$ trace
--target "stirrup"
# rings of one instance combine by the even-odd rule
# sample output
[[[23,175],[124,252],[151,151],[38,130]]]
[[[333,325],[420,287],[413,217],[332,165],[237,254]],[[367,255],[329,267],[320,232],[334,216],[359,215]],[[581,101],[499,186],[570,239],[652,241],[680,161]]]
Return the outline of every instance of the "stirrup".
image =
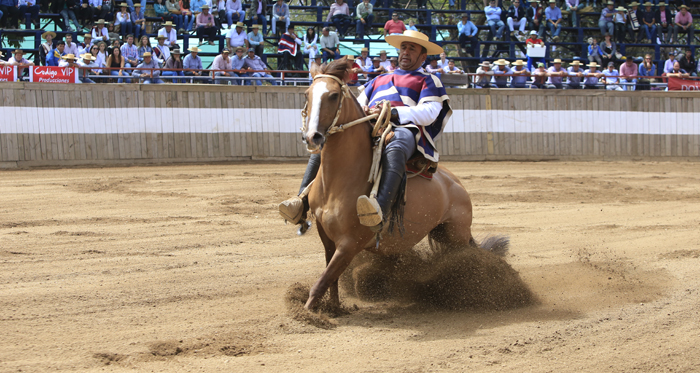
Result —
[[[299,224],[304,211],[304,202],[299,196],[295,196],[291,198],[282,202],[278,206],[279,212],[282,218],[287,221],[293,224]]]
[[[365,226],[371,227],[375,227],[380,226],[383,220],[383,214],[380,206],[375,198],[370,198],[363,195],[358,197],[356,206],[357,210],[357,214],[361,224]]]

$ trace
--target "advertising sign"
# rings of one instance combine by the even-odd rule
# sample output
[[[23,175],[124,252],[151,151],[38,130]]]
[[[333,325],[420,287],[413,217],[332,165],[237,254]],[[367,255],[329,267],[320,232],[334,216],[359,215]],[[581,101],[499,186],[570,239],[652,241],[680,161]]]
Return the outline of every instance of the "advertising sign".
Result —
[[[12,82],[16,81],[16,73],[17,69],[16,66],[9,66],[5,65],[7,66],[0,66],[0,82]]]
[[[79,83],[78,68],[48,66],[33,66],[30,70],[30,82],[45,83]]]
[[[700,91],[700,80],[688,79],[678,78],[674,77],[670,77],[668,80],[668,91],[674,90],[689,91]]]

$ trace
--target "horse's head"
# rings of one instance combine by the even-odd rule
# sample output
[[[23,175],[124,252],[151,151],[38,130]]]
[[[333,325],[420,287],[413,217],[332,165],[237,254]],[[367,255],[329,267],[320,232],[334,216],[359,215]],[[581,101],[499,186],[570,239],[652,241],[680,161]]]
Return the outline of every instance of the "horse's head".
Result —
[[[346,59],[342,58],[327,65],[313,65],[310,71],[314,81],[305,93],[307,101],[305,110],[306,116],[303,136],[309,152],[319,152],[325,141],[329,129],[337,123],[344,98],[350,95],[345,80],[347,76],[347,66]]]

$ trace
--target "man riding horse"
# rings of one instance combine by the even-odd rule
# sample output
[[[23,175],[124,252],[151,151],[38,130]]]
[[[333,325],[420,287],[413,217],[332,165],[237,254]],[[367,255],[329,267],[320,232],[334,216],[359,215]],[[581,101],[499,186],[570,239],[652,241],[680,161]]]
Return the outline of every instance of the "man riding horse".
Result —
[[[381,177],[377,197],[360,196],[357,201],[357,212],[361,224],[372,228],[373,231],[381,231],[389,216],[390,209],[396,200],[406,171],[406,162],[417,150],[428,160],[437,162],[439,157],[434,141],[441,132],[452,114],[448,96],[440,81],[436,76],[423,71],[422,66],[428,55],[436,55],[444,52],[441,47],[429,41],[426,35],[419,32],[408,30],[400,35],[388,35],[385,42],[399,49],[399,68],[392,73],[380,75],[360,88],[361,92],[358,101],[367,115],[379,113],[383,101],[388,100],[391,104],[391,122],[395,126],[393,139],[388,142],[381,160]],[[303,223],[309,208],[308,198],[296,196],[283,202],[279,206],[280,213],[284,219],[295,224]],[[299,194],[314,180],[321,164],[320,154],[312,154],[303,178]]]

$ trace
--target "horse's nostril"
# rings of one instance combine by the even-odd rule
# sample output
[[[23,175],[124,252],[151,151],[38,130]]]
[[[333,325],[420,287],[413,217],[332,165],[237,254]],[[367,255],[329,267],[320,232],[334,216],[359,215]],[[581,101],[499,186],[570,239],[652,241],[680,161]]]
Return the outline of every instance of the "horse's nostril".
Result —
[[[324,137],[321,133],[317,132],[313,135],[312,139],[312,143],[318,145],[322,144]]]

